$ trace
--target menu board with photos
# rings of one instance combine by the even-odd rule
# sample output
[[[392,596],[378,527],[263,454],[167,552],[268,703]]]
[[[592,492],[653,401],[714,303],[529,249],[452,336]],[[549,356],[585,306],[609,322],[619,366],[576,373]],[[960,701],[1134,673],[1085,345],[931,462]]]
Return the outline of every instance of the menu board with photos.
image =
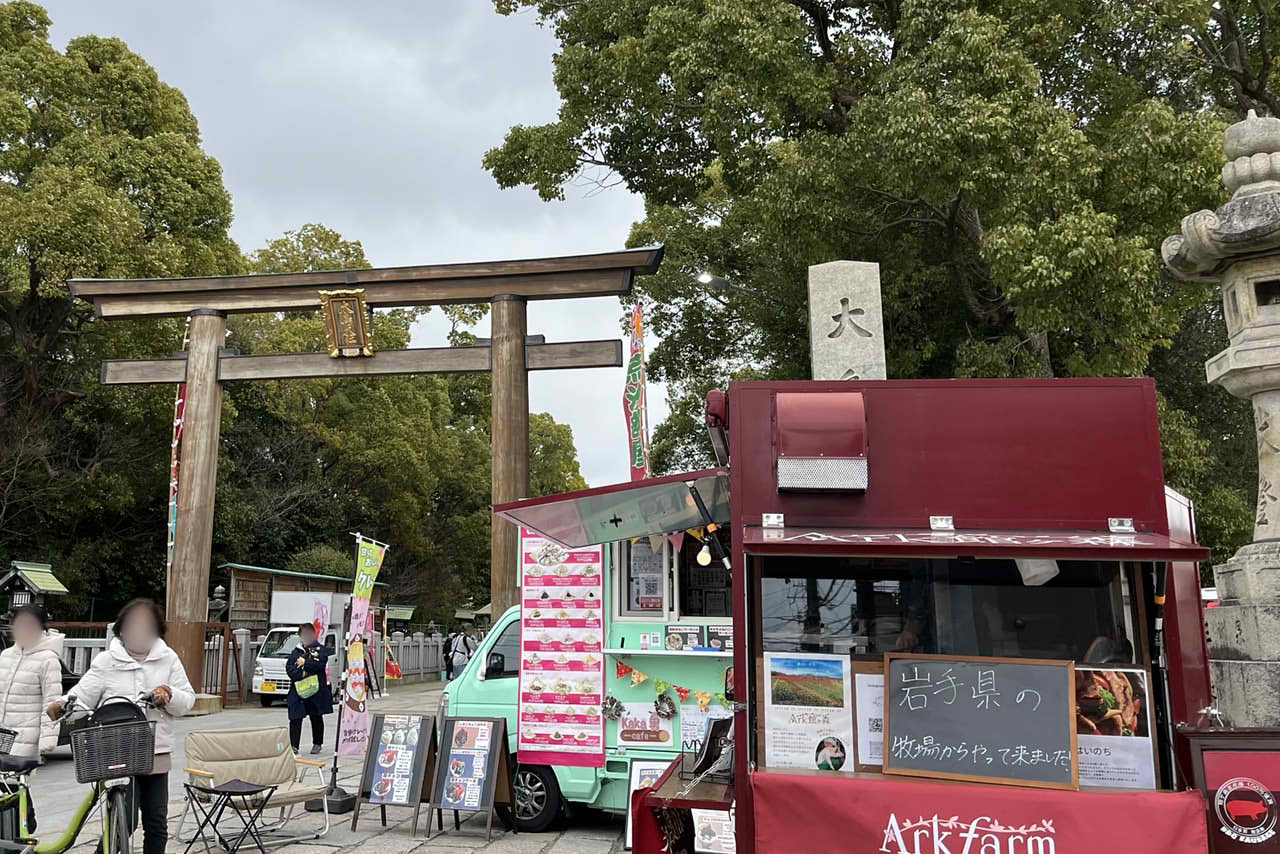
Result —
[[[722,625],[710,625],[706,627],[707,639],[707,646],[718,650],[731,651],[733,648],[733,628],[732,624],[726,624]]]
[[[674,651],[685,651],[704,646],[703,627],[698,625],[666,624],[665,629],[665,636],[664,645],[667,650]]]
[[[431,808],[455,810],[455,830],[459,827],[456,811],[489,812],[488,826],[491,830],[494,806],[500,805],[513,806],[511,774],[513,766],[508,750],[506,722],[503,718],[463,718],[445,717],[440,727],[440,753],[437,763],[429,801]]]
[[[436,719],[433,715],[417,713],[379,714],[373,716],[359,792],[352,821],[352,829],[357,825],[362,800],[382,807],[385,815],[385,806],[415,807],[413,831],[416,832],[419,805],[429,800],[429,781],[436,772]]]
[[[529,529],[521,529],[521,559],[522,563],[520,692],[518,708],[518,750],[523,762],[588,767],[604,766],[604,721],[601,711],[605,679],[604,645],[603,556],[601,547],[569,550]]]

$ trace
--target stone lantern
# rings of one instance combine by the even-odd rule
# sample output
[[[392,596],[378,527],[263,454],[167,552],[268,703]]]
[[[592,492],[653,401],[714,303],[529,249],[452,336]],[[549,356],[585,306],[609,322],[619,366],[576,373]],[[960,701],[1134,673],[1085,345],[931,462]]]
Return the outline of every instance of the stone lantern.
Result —
[[[1213,567],[1220,605],[1205,612],[1210,648],[1210,669],[1219,709],[1233,726],[1274,726],[1280,724],[1280,118],[1260,118],[1251,110],[1247,119],[1231,126],[1224,134],[1225,165],[1221,177],[1232,198],[1216,211],[1202,210],[1183,218],[1181,234],[1166,238],[1161,250],[1167,268],[1180,279],[1220,283],[1229,345],[1206,363],[1207,380],[1237,397],[1251,400],[1255,420],[1259,474],[1254,539],[1223,565]]]

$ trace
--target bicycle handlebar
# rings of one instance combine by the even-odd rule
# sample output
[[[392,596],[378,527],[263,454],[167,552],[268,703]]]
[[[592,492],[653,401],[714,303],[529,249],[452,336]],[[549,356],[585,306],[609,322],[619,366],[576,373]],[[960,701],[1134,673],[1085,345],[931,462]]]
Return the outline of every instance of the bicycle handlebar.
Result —
[[[122,696],[105,697],[98,705],[97,709],[90,710],[83,708],[74,695],[68,695],[62,706],[60,713],[55,720],[61,721],[76,712],[78,707],[78,711],[85,715],[89,715],[100,709],[109,702],[116,700],[132,703],[134,705],[145,708],[158,708],[151,692],[143,692],[135,699],[131,700]],[[5,850],[0,845],[0,851]]]

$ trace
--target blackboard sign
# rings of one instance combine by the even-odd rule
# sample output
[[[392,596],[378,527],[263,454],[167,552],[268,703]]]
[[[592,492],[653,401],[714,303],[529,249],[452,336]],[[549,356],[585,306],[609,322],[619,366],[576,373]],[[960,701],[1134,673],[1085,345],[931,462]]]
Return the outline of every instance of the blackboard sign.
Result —
[[[362,801],[381,807],[382,823],[386,824],[386,806],[414,807],[414,819],[410,835],[416,835],[420,805],[430,801],[429,781],[435,777],[437,755],[436,740],[436,716],[422,713],[378,713],[373,717],[351,829],[356,830]]]
[[[505,718],[445,717],[442,723],[440,734],[440,755],[431,791],[429,808],[454,810],[455,814],[455,828],[459,827],[456,812],[488,812],[488,831],[490,839],[494,805],[514,806],[512,794],[512,762],[510,757]]]
[[[1073,666],[1069,661],[900,654],[885,655],[885,702],[884,773],[1067,789],[1078,789]]]

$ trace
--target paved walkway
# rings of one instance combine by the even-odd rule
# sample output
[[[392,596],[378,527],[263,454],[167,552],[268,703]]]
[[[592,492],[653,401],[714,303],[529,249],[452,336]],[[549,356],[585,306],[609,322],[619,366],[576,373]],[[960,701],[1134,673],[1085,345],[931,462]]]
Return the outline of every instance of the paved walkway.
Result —
[[[364,806],[357,832],[350,831],[350,814],[335,817],[326,838],[268,850],[282,854],[333,854],[338,851],[356,854],[403,854],[436,851],[445,854],[476,850],[494,854],[609,854],[623,850],[622,818],[599,812],[579,809],[561,830],[540,834],[512,834],[504,831],[496,817],[492,843],[485,842],[485,814],[473,815],[463,822],[461,831],[453,831],[450,816],[446,813],[445,833],[425,842],[422,837],[427,822],[425,814],[420,820],[418,839],[410,838],[411,809],[388,807],[388,828],[380,827],[377,809]],[[65,828],[87,788],[76,784],[69,746],[51,755],[49,762],[34,775],[32,786],[42,838],[51,839]],[[170,777],[170,833],[174,832],[183,809],[184,734],[197,730],[223,730],[285,725],[287,720],[283,705],[264,710],[255,704],[205,717],[185,718],[175,723],[175,746]],[[421,711],[433,713],[439,704],[441,686],[437,682],[421,686],[409,685],[392,687],[390,696],[372,701],[374,711]],[[96,815],[88,821],[79,844],[71,850],[76,854],[90,854],[96,845],[101,826]],[[350,791],[358,787],[359,759],[342,759],[339,766],[339,784]],[[337,717],[327,717],[329,743],[323,756],[313,757],[305,753],[310,728],[304,726],[304,756],[332,761],[332,729]],[[305,814],[294,820],[295,828],[319,827],[319,814]],[[181,852],[185,848],[171,839],[168,851]],[[135,851],[141,851],[141,831],[134,839]],[[203,854],[200,843],[192,847],[193,854]]]

